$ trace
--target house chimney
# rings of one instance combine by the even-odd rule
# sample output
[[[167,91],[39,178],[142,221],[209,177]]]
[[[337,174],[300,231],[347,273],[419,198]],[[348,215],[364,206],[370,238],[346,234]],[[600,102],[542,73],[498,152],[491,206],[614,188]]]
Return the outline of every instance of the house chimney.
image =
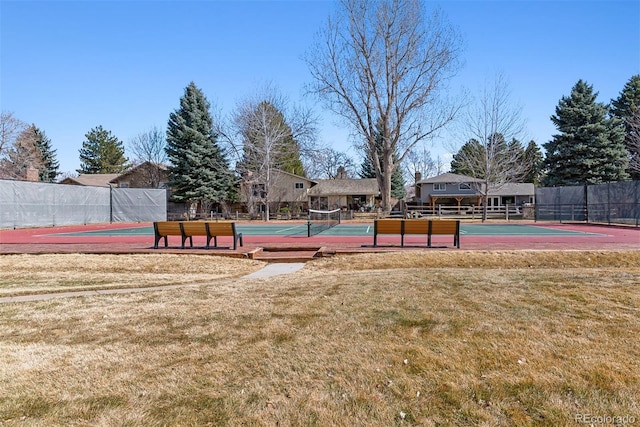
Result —
[[[38,182],[40,181],[39,176],[39,170],[32,166],[29,166],[26,172],[26,181],[33,182]]]
[[[337,171],[336,179],[346,179],[348,178],[346,170],[343,166],[340,166]]]
[[[421,173],[417,171],[415,173],[415,200],[418,201],[421,199],[421,187],[418,183],[421,179]]]

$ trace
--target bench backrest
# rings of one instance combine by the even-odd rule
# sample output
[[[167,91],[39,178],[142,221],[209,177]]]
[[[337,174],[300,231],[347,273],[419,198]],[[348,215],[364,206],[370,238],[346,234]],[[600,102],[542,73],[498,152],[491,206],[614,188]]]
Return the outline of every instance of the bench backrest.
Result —
[[[431,220],[431,234],[434,235],[446,234],[447,235],[456,235],[459,231],[459,222],[455,220]]]
[[[424,235],[428,234],[429,221],[421,219],[408,219],[404,221],[404,234],[424,234]]]
[[[206,226],[204,222],[196,221],[191,221],[189,222],[182,222],[182,228],[185,236],[206,236],[207,234]]]
[[[181,235],[182,233],[180,227],[180,222],[176,221],[161,221],[159,222],[154,222],[154,229],[156,234],[161,236],[174,235]]]
[[[375,230],[373,231],[377,234],[402,234],[402,220],[398,219],[379,219],[374,221],[374,226]]]
[[[208,222],[207,225],[209,230],[209,234],[213,236],[213,235],[218,236],[235,236],[235,224],[232,222]]]

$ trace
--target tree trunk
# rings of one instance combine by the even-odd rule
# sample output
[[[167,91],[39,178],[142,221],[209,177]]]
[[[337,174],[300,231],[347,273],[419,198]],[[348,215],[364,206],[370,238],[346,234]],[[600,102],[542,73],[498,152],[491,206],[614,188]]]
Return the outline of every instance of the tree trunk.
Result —
[[[486,189],[483,195],[482,217],[482,223],[486,222],[487,218],[488,210],[488,192]],[[487,185],[486,183],[485,186]]]

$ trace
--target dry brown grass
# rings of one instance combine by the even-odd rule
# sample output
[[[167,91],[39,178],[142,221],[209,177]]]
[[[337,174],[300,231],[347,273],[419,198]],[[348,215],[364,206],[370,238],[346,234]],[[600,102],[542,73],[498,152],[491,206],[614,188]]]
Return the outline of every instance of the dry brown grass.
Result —
[[[640,270],[637,252],[488,253],[428,252],[347,256],[315,261],[296,274],[261,280],[240,280],[154,292],[0,305],[0,424],[40,426],[203,425],[360,426],[417,425],[543,425],[554,426],[575,425],[575,415],[632,416],[640,423]]]
[[[172,255],[144,254],[102,255],[80,254],[67,255],[61,254],[49,254],[45,255],[0,255],[0,296],[10,296],[39,293],[122,288],[136,288],[167,285],[197,283],[205,283],[228,278],[236,278],[260,269],[265,264],[261,262],[201,255]]]

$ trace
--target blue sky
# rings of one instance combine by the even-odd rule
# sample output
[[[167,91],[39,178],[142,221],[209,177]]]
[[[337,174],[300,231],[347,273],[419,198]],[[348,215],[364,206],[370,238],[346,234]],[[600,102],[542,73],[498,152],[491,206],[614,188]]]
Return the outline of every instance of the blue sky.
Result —
[[[72,172],[80,166],[79,152],[87,132],[100,124],[125,143],[154,126],[165,128],[170,112],[177,108],[185,87],[193,80],[222,114],[229,114],[240,99],[253,96],[264,83],[271,82],[293,102],[305,103],[321,116],[319,140],[354,155],[347,139],[347,131],[313,99],[305,98],[303,87],[312,79],[302,57],[336,4],[330,1],[124,1],[22,1],[0,0],[0,106],[25,122],[34,123],[49,136],[63,172]],[[599,94],[598,101],[607,103],[618,95],[626,82],[640,71],[640,1],[629,1],[507,1],[453,1],[427,2],[428,8],[439,6],[463,37],[463,66],[452,83],[453,90],[464,87],[471,93],[478,93],[485,81],[500,71],[510,83],[513,100],[522,105],[529,137],[542,146],[556,131],[549,118],[560,100],[580,78],[587,81]],[[434,141],[430,151],[446,159],[448,143],[445,138]]]

